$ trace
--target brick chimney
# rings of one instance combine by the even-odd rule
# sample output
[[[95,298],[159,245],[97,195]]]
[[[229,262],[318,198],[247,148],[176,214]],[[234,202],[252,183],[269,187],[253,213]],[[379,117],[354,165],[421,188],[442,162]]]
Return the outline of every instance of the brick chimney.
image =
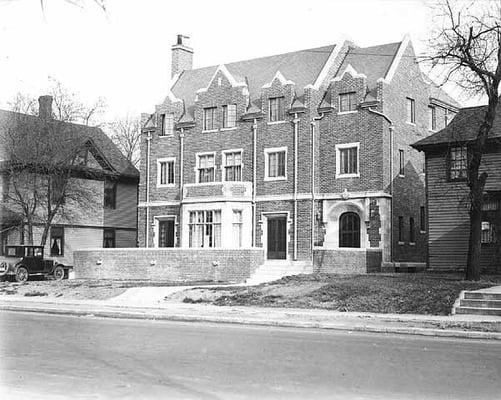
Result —
[[[52,119],[52,104],[53,100],[52,96],[48,95],[43,95],[45,96],[40,96],[38,100],[39,102],[39,116],[41,119],[46,120]]]
[[[185,70],[191,70],[193,65],[193,50],[190,46],[189,48],[187,40],[190,38],[182,35],[177,35],[177,43],[172,46],[171,76],[172,77],[177,74]]]

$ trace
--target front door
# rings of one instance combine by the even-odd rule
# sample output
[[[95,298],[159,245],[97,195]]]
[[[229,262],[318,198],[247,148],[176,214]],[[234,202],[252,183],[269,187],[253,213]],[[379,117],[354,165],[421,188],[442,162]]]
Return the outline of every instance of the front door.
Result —
[[[159,221],[159,238],[158,247],[174,247],[175,231],[175,225],[174,220],[170,219],[168,220],[163,220]]]
[[[286,220],[286,216],[270,216],[267,220],[267,259],[286,259],[286,247],[287,243],[286,232],[287,221]]]

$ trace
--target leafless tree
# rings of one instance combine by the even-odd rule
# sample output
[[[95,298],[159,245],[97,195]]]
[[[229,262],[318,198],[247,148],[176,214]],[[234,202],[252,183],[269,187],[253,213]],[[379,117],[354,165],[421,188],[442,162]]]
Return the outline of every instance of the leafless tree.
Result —
[[[475,139],[468,143],[467,183],[469,191],[469,206],[470,226],[469,243],[467,261],[466,280],[480,280],[481,227],[484,190],[488,176],[487,172],[480,172],[482,157],[486,150],[488,137],[496,117],[501,77],[501,10],[498,2],[454,2],[450,0],[442,0],[436,8],[438,27],[430,42],[432,54],[428,59],[434,68],[445,69],[445,80],[454,82],[472,96],[485,96],[488,101],[483,118],[478,127]]]
[[[127,114],[124,118],[119,118],[103,127],[115,144],[124,155],[134,166],[138,167],[140,160],[140,146],[141,130],[140,117]]]

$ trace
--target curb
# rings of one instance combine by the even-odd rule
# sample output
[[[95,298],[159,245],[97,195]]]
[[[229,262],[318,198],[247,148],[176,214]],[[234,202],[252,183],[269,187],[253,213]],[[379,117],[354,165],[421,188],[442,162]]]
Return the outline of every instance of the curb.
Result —
[[[79,310],[66,308],[49,308],[9,305],[0,305],[0,311],[26,312],[57,315],[65,315],[83,317],[93,317],[142,320],[159,320],[181,322],[195,322],[232,324],[256,326],[270,326],[275,327],[321,329],[341,331],[379,333],[414,335],[470,339],[501,340],[501,332],[491,332],[469,331],[412,327],[389,327],[359,324],[344,324],[340,322],[318,322],[300,321],[264,320],[234,316],[229,317],[200,315],[192,316],[181,316],[163,313],[156,314],[151,312],[126,310],[95,310],[83,309]]]

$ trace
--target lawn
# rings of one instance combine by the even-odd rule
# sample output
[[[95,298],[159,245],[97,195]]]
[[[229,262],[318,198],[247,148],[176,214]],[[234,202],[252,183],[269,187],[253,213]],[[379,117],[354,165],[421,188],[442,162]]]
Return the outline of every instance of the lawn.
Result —
[[[305,308],[312,308],[347,311],[382,313],[407,313],[437,315],[448,315],[461,290],[474,290],[499,284],[499,280],[475,282],[462,281],[459,277],[450,275],[409,274],[338,275],[321,274],[317,275],[304,275],[287,277],[277,281],[252,287],[201,288],[183,293],[185,302],[202,302],[225,306],[247,306]]]

